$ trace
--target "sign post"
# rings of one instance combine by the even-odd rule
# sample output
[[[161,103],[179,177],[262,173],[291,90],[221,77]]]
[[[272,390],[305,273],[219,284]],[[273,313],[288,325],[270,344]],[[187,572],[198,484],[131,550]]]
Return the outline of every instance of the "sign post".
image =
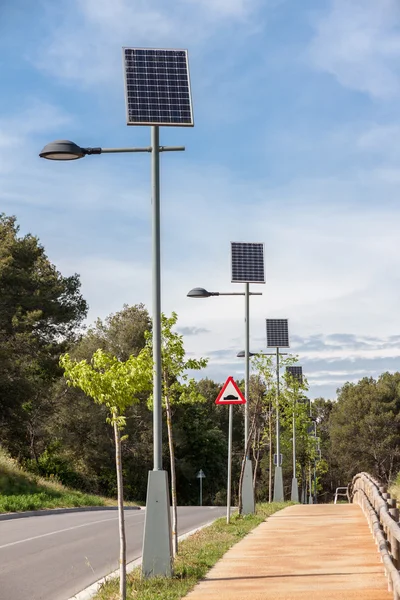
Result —
[[[202,479],[205,478],[205,475],[202,469],[197,473],[197,478],[199,479],[200,487],[200,504],[198,505],[202,506]]]
[[[218,405],[229,405],[229,419],[228,442],[228,470],[227,493],[227,524],[231,523],[230,522],[231,498],[231,474],[232,452],[232,441],[233,419],[233,404],[246,404],[246,400],[232,377],[228,377],[215,402]]]
[[[227,524],[231,523],[230,522],[231,498],[231,475],[232,453],[232,441],[233,419],[233,404],[229,404],[229,419],[228,442],[228,469],[227,492]]]

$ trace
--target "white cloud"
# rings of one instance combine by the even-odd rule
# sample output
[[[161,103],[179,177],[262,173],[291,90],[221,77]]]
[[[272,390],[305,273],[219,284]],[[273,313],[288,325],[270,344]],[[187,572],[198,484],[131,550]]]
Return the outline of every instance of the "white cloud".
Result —
[[[38,133],[44,133],[53,131],[67,124],[71,125],[73,121],[72,117],[59,107],[49,103],[43,102],[36,98],[28,98],[26,102],[19,108],[18,113],[14,112],[0,119],[0,173],[4,174],[21,171],[21,164],[25,163],[27,157],[32,151],[36,157],[41,148],[32,149],[32,136]],[[2,193],[6,195],[8,191],[14,195],[16,191],[13,185],[13,190],[9,190],[5,179],[2,183]],[[18,182],[23,183],[23,178],[19,177]],[[28,185],[28,181],[24,182]]]
[[[258,1],[256,0],[181,0],[182,4],[193,5],[199,7],[206,11],[216,15],[235,18],[244,17],[253,12]]]
[[[49,18],[54,24],[33,60],[36,66],[53,77],[73,82],[78,82],[86,86],[113,81],[121,77],[122,67],[121,46],[189,48],[193,50],[218,32],[225,34],[230,24],[247,20],[260,5],[259,0],[154,0],[150,3],[146,0],[115,0],[111,3],[107,0],[74,0],[68,7],[48,4]],[[272,0],[271,7],[276,3]]]
[[[309,56],[314,66],[333,75],[343,86],[369,94],[373,97],[387,99],[400,95],[400,71],[399,67],[400,51],[400,6],[396,0],[332,0],[330,9],[327,14],[317,19],[315,23],[316,34],[309,48]]]
[[[380,125],[376,124],[371,126],[360,135],[357,141],[357,144],[360,149],[380,154],[384,153],[385,157],[389,156],[394,152],[399,153],[400,147],[399,143],[400,135],[400,125],[396,124]]]
[[[70,124],[73,118],[62,109],[52,104],[43,102],[34,98],[29,98],[25,105],[20,107],[18,113],[15,112],[7,116],[0,119],[0,146],[14,146],[27,140],[34,134],[48,132],[66,124]]]

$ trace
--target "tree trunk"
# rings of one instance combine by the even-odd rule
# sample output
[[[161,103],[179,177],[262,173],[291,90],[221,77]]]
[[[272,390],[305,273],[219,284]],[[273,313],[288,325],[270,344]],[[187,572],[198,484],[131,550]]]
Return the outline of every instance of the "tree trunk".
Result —
[[[168,395],[166,393],[165,395],[166,415],[170,456],[171,482],[172,517],[172,540],[174,557],[178,552],[178,534],[177,511],[176,475],[175,462],[174,446],[172,426],[172,420],[171,407]]]
[[[114,421],[114,428],[116,452],[117,489],[118,495],[118,513],[119,525],[120,547],[120,600],[126,600],[126,547],[125,524],[124,517],[123,494],[122,464],[121,455],[121,445],[120,432],[117,423]]]

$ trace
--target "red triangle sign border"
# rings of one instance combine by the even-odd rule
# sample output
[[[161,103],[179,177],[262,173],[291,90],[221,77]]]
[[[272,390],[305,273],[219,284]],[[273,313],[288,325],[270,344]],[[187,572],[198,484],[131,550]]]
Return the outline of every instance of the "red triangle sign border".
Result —
[[[220,405],[239,404],[245,404],[246,400],[232,376],[229,376],[226,381],[221,390],[214,404]],[[223,396],[228,386],[233,386],[238,397],[235,399],[223,400]]]

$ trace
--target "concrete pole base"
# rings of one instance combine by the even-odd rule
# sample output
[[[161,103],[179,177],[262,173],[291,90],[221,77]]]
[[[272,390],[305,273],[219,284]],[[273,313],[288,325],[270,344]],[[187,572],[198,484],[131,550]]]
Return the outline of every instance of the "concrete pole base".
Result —
[[[291,498],[291,501],[295,502],[299,502],[299,498],[298,483],[297,478],[292,478]]]
[[[149,471],[148,482],[146,508],[144,532],[142,558],[142,573],[145,578],[160,576],[171,577],[173,570],[173,555],[171,525],[170,502],[168,479],[168,475],[166,471]]]
[[[242,486],[242,492],[243,514],[254,514],[255,510],[255,505],[253,485],[253,478],[252,463],[251,459],[246,459],[243,479]]]
[[[284,502],[283,480],[282,467],[275,467],[274,484],[274,488],[273,501],[276,502]]]

